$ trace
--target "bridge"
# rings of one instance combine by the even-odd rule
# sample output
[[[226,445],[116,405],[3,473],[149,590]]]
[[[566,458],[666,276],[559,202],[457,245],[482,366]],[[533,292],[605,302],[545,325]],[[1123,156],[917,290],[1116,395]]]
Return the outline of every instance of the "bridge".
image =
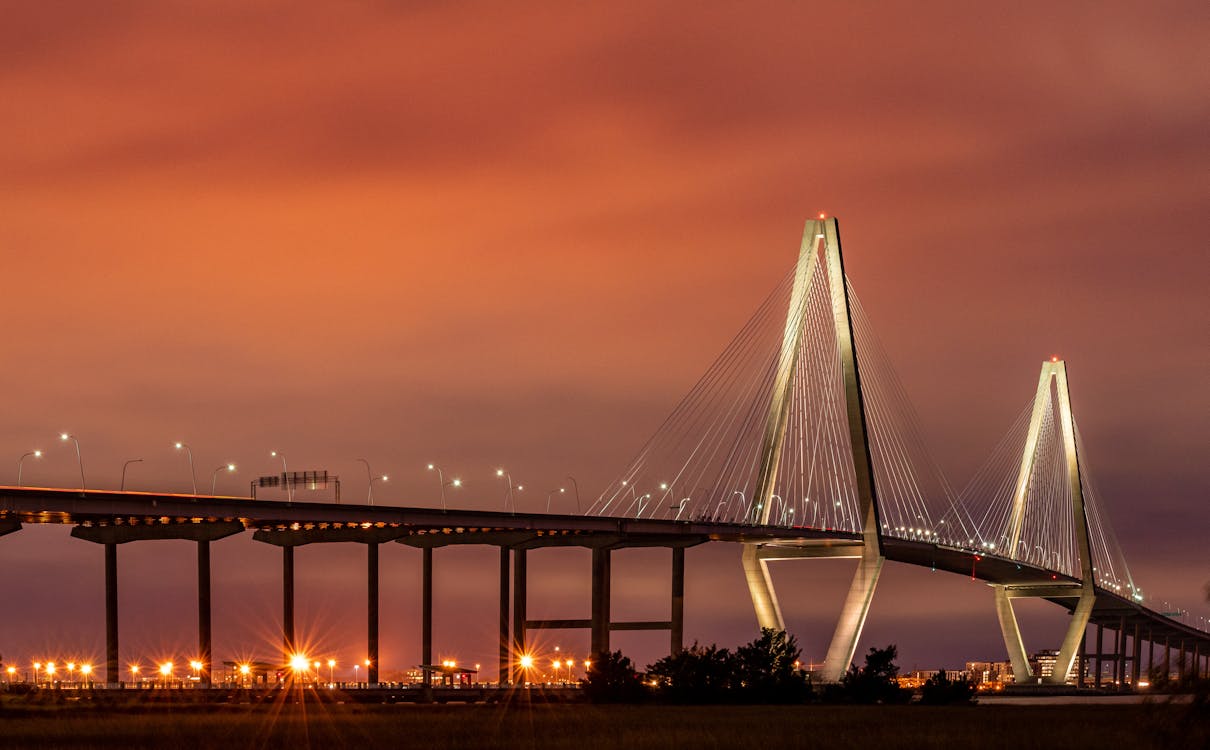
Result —
[[[488,545],[499,549],[499,663],[501,682],[524,680],[518,664],[534,629],[589,629],[593,653],[609,650],[612,630],[667,630],[672,653],[683,648],[685,548],[708,543],[737,544],[759,626],[785,629],[770,561],[855,558],[857,568],[818,678],[831,683],[840,679],[853,658],[886,559],[972,577],[988,583],[1016,682],[1063,684],[1076,664],[1078,684],[1085,685],[1087,656],[1097,663],[1091,684],[1100,686],[1105,660],[1113,665],[1114,682],[1139,684],[1144,642],[1152,665],[1157,643],[1180,675],[1203,675],[1210,666],[1210,634],[1155,610],[1131,576],[1090,473],[1071,405],[1066,364],[1056,358],[1043,363],[1035,395],[972,481],[959,492],[949,485],[926,449],[917,418],[844,272],[838,222],[833,216],[807,221],[796,265],[632,461],[584,514],[565,515],[323,503],[89,489],[67,488],[0,487],[0,536],[37,524],[71,524],[73,537],[102,545],[105,571],[106,685],[120,686],[117,580],[120,544],[177,538],[197,544],[198,650],[203,685],[211,681],[210,543],[245,532],[282,550],[282,662],[295,652],[294,561],[297,546],[353,542],[366,545],[367,682],[378,683],[379,548],[395,542],[422,549],[422,661],[431,666],[434,550],[451,545]],[[538,621],[527,617],[527,551],[560,545],[591,549],[591,618]],[[632,546],[670,549],[671,602],[668,619],[617,622],[610,616],[611,553]],[[1052,675],[1033,675],[1012,603],[1019,598],[1041,598],[1067,610],[1071,617]],[[1105,630],[1115,642],[1106,652]]]

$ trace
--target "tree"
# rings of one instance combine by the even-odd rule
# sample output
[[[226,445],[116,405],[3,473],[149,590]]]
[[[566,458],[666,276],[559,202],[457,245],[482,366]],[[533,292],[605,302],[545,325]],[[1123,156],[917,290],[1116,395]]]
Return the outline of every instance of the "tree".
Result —
[[[899,688],[897,682],[898,668],[895,662],[897,655],[897,647],[893,644],[881,649],[871,647],[869,652],[865,657],[865,665],[862,669],[853,664],[842,680],[843,694],[846,699],[858,703],[898,703],[906,701],[907,693]]]
[[[592,658],[586,677],[581,684],[588,699],[595,703],[640,703],[647,695],[640,676],[634,668],[633,663],[619,651],[596,653]]]
[[[941,705],[968,704],[972,703],[975,690],[974,684],[969,680],[950,680],[944,670],[940,670],[926,681],[922,688],[921,702],[928,705]]]
[[[760,636],[748,644],[738,648],[735,655],[735,671],[743,699],[749,702],[766,703],[796,703],[804,701],[810,695],[810,685],[805,675],[798,667],[801,654],[794,637],[783,631],[763,627]]]
[[[661,659],[648,667],[647,675],[654,680],[663,698],[675,703],[718,703],[730,700],[737,684],[735,676],[736,657],[726,649],[721,649],[714,645],[704,647],[695,642],[691,648]]]

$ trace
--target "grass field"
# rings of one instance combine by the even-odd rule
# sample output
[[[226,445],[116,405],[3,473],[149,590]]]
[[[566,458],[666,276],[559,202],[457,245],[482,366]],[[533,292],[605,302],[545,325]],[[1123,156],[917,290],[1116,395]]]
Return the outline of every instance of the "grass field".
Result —
[[[0,748],[225,748],[429,748],[548,748],[574,750],[672,748],[854,748],[879,750],[928,747],[996,749],[1049,748],[1131,748],[1210,748],[1210,723],[1203,709],[1162,704],[1118,706],[984,706],[962,707],[759,706],[693,707],[514,704],[459,706],[421,705],[270,704],[255,706],[136,707],[98,710],[85,706],[20,706],[11,704],[0,710]]]

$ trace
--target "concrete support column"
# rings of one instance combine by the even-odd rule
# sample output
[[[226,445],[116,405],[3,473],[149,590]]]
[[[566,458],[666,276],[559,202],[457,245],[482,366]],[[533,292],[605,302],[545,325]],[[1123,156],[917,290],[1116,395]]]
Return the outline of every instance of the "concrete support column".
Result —
[[[1179,655],[1179,659],[1177,667],[1177,683],[1183,683],[1186,679],[1186,657],[1187,653],[1186,648],[1186,641],[1182,638],[1180,642]]]
[[[674,547],[671,551],[672,560],[671,583],[671,603],[670,654],[675,655],[683,651],[684,588],[685,562],[685,549],[681,547]]]
[[[1148,666],[1148,670],[1149,682],[1152,681],[1152,676],[1155,670],[1155,644],[1153,632],[1149,627],[1147,634],[1148,652],[1148,658],[1147,662]]]
[[[422,549],[422,664],[427,667],[433,663],[432,654],[432,611],[433,589],[433,550],[430,546]],[[423,669],[424,686],[428,688],[432,686],[432,676],[428,669]]]
[[[510,593],[509,579],[510,571],[509,548],[501,546],[500,550],[499,571],[499,633],[498,654],[499,662],[498,681],[501,687],[510,681],[510,634],[509,625],[510,603],[509,599]]]
[[[283,561],[282,583],[283,587],[282,612],[282,625],[283,647],[285,658],[288,662],[295,649],[294,584],[294,546],[287,545],[282,547]]]
[[[372,686],[379,683],[379,542],[369,542],[367,546],[367,659],[369,663],[367,667],[367,682]]]
[[[1094,688],[1100,689],[1102,683],[1103,669],[1103,625],[1098,623],[1096,627]]]
[[[1133,661],[1131,671],[1131,687],[1137,690],[1140,679],[1141,673],[1142,650],[1141,649],[1141,627],[1139,623],[1136,623],[1134,628],[1133,637]]]
[[[107,541],[104,545],[106,645],[106,684],[110,687],[120,687],[118,611],[117,543]]]
[[[1087,638],[1087,632],[1085,632],[1080,639],[1076,685],[1078,689],[1084,688],[1086,684]]]
[[[521,655],[526,653],[527,585],[527,551],[523,549],[516,549],[513,553],[514,560],[513,581],[513,622],[512,626],[513,650],[513,683],[523,684],[525,680],[525,675],[520,664]]]
[[[1119,690],[1124,686],[1126,681],[1125,664],[1126,642],[1126,628],[1125,617],[1120,617],[1119,626],[1115,638],[1115,647],[1114,680]]]
[[[199,675],[199,684],[208,687],[212,684],[212,634],[210,540],[199,540],[197,544],[198,608],[198,627],[199,647],[197,660],[203,665]]]
[[[610,646],[611,558],[611,551],[607,549],[594,549],[592,553],[591,649],[593,656],[610,651]]]
[[[1163,659],[1164,679],[1165,683],[1169,680],[1171,672],[1171,655],[1170,636],[1166,635],[1164,639],[1164,655]]]

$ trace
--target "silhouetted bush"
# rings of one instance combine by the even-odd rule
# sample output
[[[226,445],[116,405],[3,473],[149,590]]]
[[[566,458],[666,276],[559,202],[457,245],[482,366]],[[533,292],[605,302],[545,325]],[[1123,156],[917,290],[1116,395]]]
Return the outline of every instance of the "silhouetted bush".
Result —
[[[587,697],[592,703],[640,703],[646,698],[648,693],[630,659],[618,651],[595,654],[591,660],[591,666],[587,671],[587,676],[581,683]]]
[[[713,645],[704,647],[695,642],[692,647],[648,665],[647,676],[656,684],[659,698],[676,703],[719,703],[733,700],[736,685],[736,657],[726,649],[720,649]]]
[[[809,681],[798,665],[801,653],[794,637],[785,632],[762,627],[761,635],[751,642],[737,649],[734,658],[735,677],[739,687],[741,701],[753,703],[778,704],[800,703],[805,701],[811,693]]]
[[[892,644],[883,649],[871,648],[865,659],[865,667],[859,668],[852,664],[843,679],[840,691],[830,691],[827,696],[855,703],[905,703],[910,697],[910,693],[900,689],[897,682],[898,668],[895,662],[897,655],[897,647]]]
[[[943,705],[972,704],[975,692],[975,687],[972,681],[966,680],[950,680],[944,670],[939,670],[936,674],[928,679],[922,687],[921,703],[929,705]]]

